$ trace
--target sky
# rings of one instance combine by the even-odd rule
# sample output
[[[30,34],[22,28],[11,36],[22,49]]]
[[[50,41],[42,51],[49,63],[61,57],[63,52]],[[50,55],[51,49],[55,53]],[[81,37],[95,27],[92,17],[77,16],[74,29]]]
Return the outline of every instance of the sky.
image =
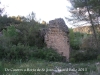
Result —
[[[18,15],[22,16],[26,16],[32,12],[33,11],[36,15],[36,17],[39,21],[39,19],[43,20],[47,22],[49,22],[49,20],[52,20],[56,18],[63,18],[67,16],[67,18],[70,14],[68,11],[67,7],[69,7],[72,5],[66,0],[0,0],[2,5],[6,6],[5,7],[5,11],[7,12],[8,16],[18,16]]]

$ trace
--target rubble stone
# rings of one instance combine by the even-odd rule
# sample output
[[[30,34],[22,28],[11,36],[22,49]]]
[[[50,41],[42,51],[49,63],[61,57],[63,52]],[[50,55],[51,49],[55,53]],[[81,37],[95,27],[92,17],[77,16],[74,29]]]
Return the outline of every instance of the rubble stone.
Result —
[[[45,37],[45,41],[47,45],[48,48],[52,48],[57,51],[57,52],[63,56],[67,57],[66,58],[66,61],[70,60],[69,59],[69,52],[70,54],[69,49],[70,45],[69,47],[69,43],[68,32],[69,34],[68,28],[63,19],[61,18],[60,18],[53,20],[49,21],[49,23],[46,33]]]

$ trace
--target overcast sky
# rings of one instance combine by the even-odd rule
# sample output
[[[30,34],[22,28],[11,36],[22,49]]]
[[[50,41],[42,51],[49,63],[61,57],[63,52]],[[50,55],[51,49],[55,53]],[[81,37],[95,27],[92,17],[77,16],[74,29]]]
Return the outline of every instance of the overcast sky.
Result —
[[[57,18],[61,18],[59,17],[63,18],[70,15],[70,14],[67,9],[67,6],[71,6],[71,4],[66,0],[1,0],[1,4],[7,6],[5,10],[6,10],[7,14],[10,16],[15,16],[19,15],[22,16],[26,16],[33,11],[35,14],[36,12],[36,18],[38,19],[45,20],[47,22],[50,20]]]

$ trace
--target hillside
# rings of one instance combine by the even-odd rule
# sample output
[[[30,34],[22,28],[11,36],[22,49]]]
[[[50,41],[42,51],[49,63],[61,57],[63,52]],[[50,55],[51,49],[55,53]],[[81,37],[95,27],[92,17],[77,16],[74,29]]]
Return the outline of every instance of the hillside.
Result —
[[[93,33],[92,26],[80,26],[82,27],[73,28],[73,31],[76,32],[84,33],[91,34]],[[95,26],[95,29],[100,30],[100,28],[97,26]]]

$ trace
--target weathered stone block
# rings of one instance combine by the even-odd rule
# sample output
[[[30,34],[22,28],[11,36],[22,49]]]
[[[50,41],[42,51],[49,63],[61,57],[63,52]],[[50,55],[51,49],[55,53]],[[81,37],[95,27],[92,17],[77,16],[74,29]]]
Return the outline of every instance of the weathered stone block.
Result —
[[[63,56],[65,56],[67,61],[69,60],[69,52],[70,54],[69,49],[69,44],[68,31],[69,33],[68,28],[63,19],[59,18],[54,20],[49,21],[48,29],[45,36],[45,41],[47,45],[48,48],[50,48],[50,47],[54,49],[54,50],[58,50],[56,51]]]

